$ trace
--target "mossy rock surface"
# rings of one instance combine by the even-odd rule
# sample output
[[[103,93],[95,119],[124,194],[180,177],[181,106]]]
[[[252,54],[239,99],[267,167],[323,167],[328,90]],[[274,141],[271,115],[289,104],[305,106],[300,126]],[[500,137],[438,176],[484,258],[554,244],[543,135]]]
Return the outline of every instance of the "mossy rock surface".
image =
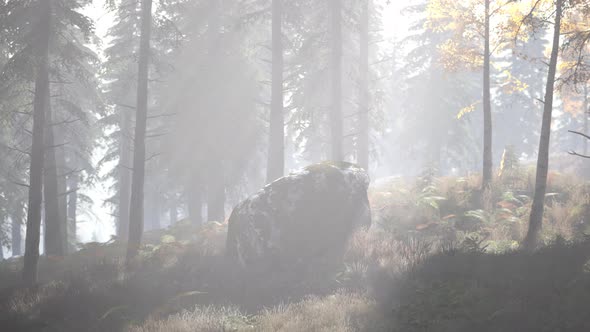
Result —
[[[227,241],[227,255],[244,267],[294,267],[337,262],[342,256],[346,241],[356,227],[371,225],[371,216],[367,193],[369,178],[366,172],[356,165],[345,163],[326,163],[312,165],[279,179],[268,185],[235,208],[230,216]]]

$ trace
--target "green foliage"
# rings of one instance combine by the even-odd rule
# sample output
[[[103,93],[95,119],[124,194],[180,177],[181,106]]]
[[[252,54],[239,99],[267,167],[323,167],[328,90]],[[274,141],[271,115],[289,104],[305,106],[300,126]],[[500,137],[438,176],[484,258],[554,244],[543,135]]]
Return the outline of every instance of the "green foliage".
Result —
[[[99,126],[106,135],[105,142],[107,150],[98,163],[98,168],[104,172],[101,180],[110,182],[111,197],[104,202],[111,209],[118,222],[128,216],[119,216],[121,200],[119,196],[123,186],[130,186],[131,176],[130,168],[133,140],[134,112],[136,100],[137,80],[137,53],[139,49],[140,9],[140,2],[132,0],[113,0],[108,3],[108,8],[115,17],[114,25],[108,30],[108,37],[113,38],[104,50],[105,60],[102,64],[101,77],[104,81],[104,99],[108,106],[104,116],[100,120]],[[154,6],[149,73],[150,80],[149,85],[148,136],[154,136],[149,139],[147,147],[148,162],[147,166],[146,185],[147,197],[151,193],[158,191],[164,195],[157,201],[167,208],[170,199],[175,199],[177,189],[170,181],[168,170],[158,156],[162,152],[165,133],[170,131],[169,124],[172,112],[166,113],[159,110],[163,108],[162,94],[167,91],[165,81],[170,80],[170,75],[174,72],[172,60],[185,41],[186,32],[178,29],[184,28],[182,23],[188,14],[193,9],[186,0],[154,1]],[[145,205],[154,207],[155,203]]]
[[[432,186],[428,186],[424,188],[419,194],[416,202],[417,208],[422,209],[432,209],[434,212],[439,213],[440,207],[438,203],[447,199],[441,196],[437,196],[436,187]]]
[[[461,242],[461,247],[463,251],[467,252],[476,253],[482,253],[486,252],[488,245],[484,245],[485,239],[476,234],[472,235],[468,235],[464,238],[462,244]]]
[[[53,0],[49,50],[50,62],[51,122],[46,126],[55,132],[54,148],[57,158],[57,173],[64,192],[76,191],[96,179],[92,159],[97,137],[101,135],[95,124],[102,108],[97,76],[99,58],[88,45],[96,42],[93,23],[89,18],[80,12],[91,1],[87,0]],[[28,179],[29,150],[31,143],[31,125],[36,65],[37,61],[35,49],[42,34],[39,30],[40,4],[46,2],[39,0],[25,1],[11,0],[0,2],[0,78],[0,124],[2,131],[0,138],[0,151],[3,156],[0,166],[0,194],[11,199],[0,201],[2,227],[11,219],[23,219],[22,210],[26,201],[26,186]],[[86,212],[88,197],[80,194],[79,209],[80,214]],[[66,186],[75,176],[76,188]],[[22,220],[16,220],[17,225]]]
[[[412,181],[395,179],[382,183],[370,189],[369,197],[373,211],[374,222],[387,231],[402,237],[408,235],[423,237],[436,242],[454,241],[460,243],[473,235],[482,240],[481,246],[492,252],[502,252],[516,249],[526,230],[530,213],[532,188],[526,181],[504,181],[500,178],[494,182],[490,191],[486,198],[491,209],[481,209],[478,197],[479,189],[479,178],[435,177],[432,172],[428,172]],[[545,220],[543,228],[543,240],[549,242],[559,235],[572,239],[581,238],[587,227],[585,220],[588,209],[589,192],[587,186],[572,183],[570,177],[552,172],[550,176],[549,188],[552,192],[547,195]]]

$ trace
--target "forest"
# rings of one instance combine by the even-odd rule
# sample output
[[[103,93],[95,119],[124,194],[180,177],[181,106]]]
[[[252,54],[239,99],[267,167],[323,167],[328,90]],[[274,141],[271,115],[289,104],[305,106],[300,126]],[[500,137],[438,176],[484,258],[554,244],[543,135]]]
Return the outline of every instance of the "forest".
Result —
[[[590,331],[590,0],[0,0],[0,331],[125,331],[129,332],[364,331],[434,332],[501,331]]]

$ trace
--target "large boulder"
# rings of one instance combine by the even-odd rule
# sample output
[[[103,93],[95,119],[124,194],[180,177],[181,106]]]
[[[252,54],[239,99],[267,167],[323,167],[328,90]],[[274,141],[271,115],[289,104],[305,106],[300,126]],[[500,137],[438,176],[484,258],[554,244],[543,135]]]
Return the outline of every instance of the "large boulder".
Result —
[[[341,258],[348,238],[356,227],[371,225],[371,216],[367,193],[369,178],[366,172],[359,167],[348,163],[322,163],[309,166],[273,182],[237,206],[230,215],[226,249],[227,255],[244,267],[285,267],[308,266],[315,263],[322,264],[337,262]]]

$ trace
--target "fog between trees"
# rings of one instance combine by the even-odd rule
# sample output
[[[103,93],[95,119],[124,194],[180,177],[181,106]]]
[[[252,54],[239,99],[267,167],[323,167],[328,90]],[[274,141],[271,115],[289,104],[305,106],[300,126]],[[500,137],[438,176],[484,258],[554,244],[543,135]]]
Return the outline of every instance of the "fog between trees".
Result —
[[[409,247],[425,239],[432,245],[410,259],[417,266],[440,249],[432,243],[455,242],[481,253],[516,251],[530,256],[558,236],[575,242],[584,240],[590,203],[585,201],[590,165],[588,148],[590,0],[427,0],[407,1],[361,0],[0,0],[0,240],[3,256],[13,264],[27,287],[46,283],[44,258],[72,259],[94,245],[117,249],[115,257],[127,273],[141,269],[146,253],[164,243],[201,245],[205,235],[180,241],[180,232],[224,234],[228,224],[238,247],[252,236],[245,221],[232,231],[230,214],[273,224],[273,213],[285,220],[317,220],[304,210],[318,211],[317,234],[338,214],[336,208],[326,216],[312,205],[341,192],[315,189],[324,185],[355,193],[355,201],[373,215],[363,251],[370,247],[381,269],[391,253],[375,249],[384,232]],[[108,244],[82,243],[79,232],[105,233],[111,223],[115,231]],[[298,200],[299,194],[318,198],[303,205],[283,205],[294,215],[283,215],[277,206]],[[263,218],[250,208],[243,213],[244,204],[270,204]],[[356,167],[364,169],[372,181],[367,195]],[[311,238],[310,225],[283,230]],[[343,239],[363,237],[354,233],[356,220],[351,220]],[[94,222],[96,209],[110,212],[108,219]],[[296,181],[319,181],[314,190]],[[110,196],[104,201],[97,192],[103,188]],[[336,168],[345,180],[334,180]],[[228,301],[241,304],[233,292]],[[258,255],[256,243],[249,254]]]

